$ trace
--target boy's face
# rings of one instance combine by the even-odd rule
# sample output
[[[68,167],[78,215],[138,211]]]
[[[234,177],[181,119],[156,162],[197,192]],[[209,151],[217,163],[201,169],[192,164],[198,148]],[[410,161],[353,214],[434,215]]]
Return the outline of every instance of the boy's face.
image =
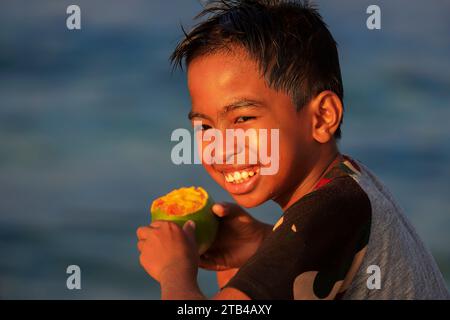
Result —
[[[261,168],[271,164],[263,164],[259,156],[256,164],[249,161],[250,146],[249,139],[246,139],[245,147],[229,149],[224,141],[221,148],[217,149],[214,156],[223,159],[222,164],[214,163],[210,164],[203,162],[204,167],[214,180],[232,195],[237,203],[245,207],[254,207],[270,199],[284,201],[299,185],[312,167],[315,154],[315,142],[311,135],[312,125],[310,110],[306,107],[298,111],[288,94],[269,88],[261,75],[255,62],[241,48],[230,53],[220,52],[195,58],[188,66],[188,85],[191,97],[192,107],[190,115],[192,122],[201,121],[204,133],[212,128],[220,130],[225,141],[226,134],[224,130],[229,129],[267,129],[268,144],[267,149],[273,161],[278,161],[278,172],[271,175],[261,175]],[[227,157],[241,153],[246,152],[246,162],[242,164],[226,164]],[[270,129],[279,129],[279,141],[271,141]],[[271,154],[272,143],[279,143],[279,153],[275,155]],[[204,150],[212,142],[201,142]],[[234,181],[229,181],[230,175]],[[258,138],[254,143],[258,144]]]

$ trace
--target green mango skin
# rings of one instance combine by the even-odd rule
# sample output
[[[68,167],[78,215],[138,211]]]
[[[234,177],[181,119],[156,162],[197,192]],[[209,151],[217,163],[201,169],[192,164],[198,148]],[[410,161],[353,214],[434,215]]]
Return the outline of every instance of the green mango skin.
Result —
[[[206,205],[201,209],[191,214],[183,216],[178,216],[170,215],[158,209],[151,212],[152,222],[157,220],[172,221],[182,227],[186,221],[191,220],[195,222],[195,233],[198,250],[199,255],[203,254],[211,246],[215,239],[219,224],[218,219],[211,210],[214,203],[212,199],[208,196]]]

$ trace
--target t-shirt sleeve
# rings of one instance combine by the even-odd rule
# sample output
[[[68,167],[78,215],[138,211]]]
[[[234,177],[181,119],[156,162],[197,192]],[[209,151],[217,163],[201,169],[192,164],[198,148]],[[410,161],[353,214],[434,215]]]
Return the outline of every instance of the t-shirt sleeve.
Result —
[[[363,251],[368,243],[371,219],[371,209],[370,202],[366,194],[351,177],[341,177],[336,179],[320,189],[304,197],[288,209],[274,227],[272,232],[264,241],[256,253],[241,267],[236,275],[229,281],[225,287],[233,287],[243,292],[253,300],[278,299],[314,299],[335,298],[338,292],[342,292],[344,279],[352,264],[356,255]]]

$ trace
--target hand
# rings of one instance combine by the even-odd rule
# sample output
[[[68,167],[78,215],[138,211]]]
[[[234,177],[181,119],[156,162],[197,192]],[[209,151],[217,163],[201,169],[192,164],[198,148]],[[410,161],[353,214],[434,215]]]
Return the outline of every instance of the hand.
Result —
[[[160,283],[166,278],[169,279],[175,274],[177,278],[184,277],[188,279],[196,279],[198,268],[198,255],[195,240],[195,224],[191,221],[186,222],[182,228],[173,222],[163,221],[155,221],[149,226],[141,227],[137,229],[138,244],[137,245],[140,252],[140,263],[150,276]]]
[[[213,211],[220,219],[219,229],[214,243],[200,258],[199,266],[205,269],[219,271],[227,270],[233,268],[238,268],[244,264],[256,251],[269,232],[272,230],[272,226],[261,222],[255,219],[237,204],[229,203],[222,203],[213,205]]]

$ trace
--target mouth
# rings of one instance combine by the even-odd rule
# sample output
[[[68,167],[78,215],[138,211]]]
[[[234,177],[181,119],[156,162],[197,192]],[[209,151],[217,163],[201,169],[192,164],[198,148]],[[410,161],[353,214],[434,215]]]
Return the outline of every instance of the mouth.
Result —
[[[259,173],[260,169],[258,166],[253,166],[249,167],[236,169],[232,169],[225,171],[220,172],[223,174],[225,182],[225,187],[228,192],[232,194],[243,194],[252,191],[255,187],[259,177]]]

